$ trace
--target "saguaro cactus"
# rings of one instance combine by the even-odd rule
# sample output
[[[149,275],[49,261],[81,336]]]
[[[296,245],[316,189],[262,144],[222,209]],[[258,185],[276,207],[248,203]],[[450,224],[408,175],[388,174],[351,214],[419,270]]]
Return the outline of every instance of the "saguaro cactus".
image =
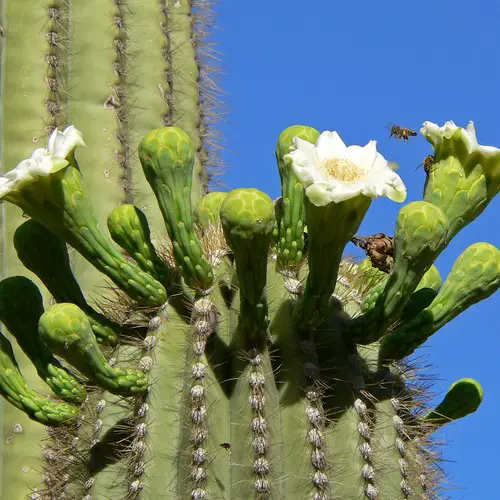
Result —
[[[384,196],[401,203],[407,197],[403,182],[374,144],[346,147],[336,132],[320,132],[308,126],[291,126],[278,137],[276,152],[283,196],[275,202],[254,188],[202,195],[205,190],[207,154],[193,40],[192,3],[178,0],[145,6],[114,1],[106,25],[92,26],[81,5],[50,3],[43,8],[49,35],[43,52],[17,72],[35,71],[27,83],[49,92],[44,113],[50,115],[49,146],[27,153],[42,92],[29,98],[34,109],[20,105],[15,117],[12,100],[5,100],[2,159],[6,173],[0,180],[4,233],[15,242],[5,241],[4,276],[0,286],[0,320],[6,328],[0,339],[0,392],[3,396],[2,494],[6,497],[40,499],[225,498],[398,499],[438,497],[440,472],[430,437],[435,428],[475,411],[482,401],[482,388],[469,377],[455,382],[439,406],[427,409],[410,370],[402,361],[436,331],[470,305],[491,295],[500,285],[500,251],[488,243],[476,243],[464,251],[443,284],[433,262],[457,233],[481,213],[500,188],[500,149],[478,145],[472,124],[462,130],[449,121],[442,127],[426,122],[421,132],[433,145],[435,161],[428,175],[423,200],[403,206],[396,222],[393,255],[384,273],[365,261],[359,265],[341,258],[374,198]],[[18,3],[6,2],[6,67],[16,64],[15,28],[10,20],[20,13]],[[157,54],[139,44],[142,35],[161,41]],[[87,54],[95,48],[70,79],[73,58]],[[96,299],[94,286],[108,278],[108,293]],[[83,76],[95,73],[98,67],[95,85],[84,89]],[[83,133],[71,126],[62,131],[51,129],[70,118]],[[7,75],[3,95],[19,95]],[[145,177],[134,167],[139,161]]]

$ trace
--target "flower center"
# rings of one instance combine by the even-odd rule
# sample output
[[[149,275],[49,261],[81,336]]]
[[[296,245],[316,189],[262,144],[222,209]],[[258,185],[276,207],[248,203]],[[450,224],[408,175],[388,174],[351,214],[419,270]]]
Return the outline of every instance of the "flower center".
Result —
[[[321,166],[326,173],[328,177],[347,182],[354,182],[359,180],[364,176],[365,172],[347,158],[330,158],[322,161]]]

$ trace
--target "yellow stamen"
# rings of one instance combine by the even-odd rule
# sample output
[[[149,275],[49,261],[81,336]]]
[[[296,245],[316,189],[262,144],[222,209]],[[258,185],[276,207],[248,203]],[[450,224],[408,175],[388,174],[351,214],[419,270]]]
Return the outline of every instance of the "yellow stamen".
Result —
[[[325,160],[321,163],[321,167],[329,178],[340,180],[346,182],[354,182],[359,180],[364,176],[365,172],[347,158],[331,158]]]

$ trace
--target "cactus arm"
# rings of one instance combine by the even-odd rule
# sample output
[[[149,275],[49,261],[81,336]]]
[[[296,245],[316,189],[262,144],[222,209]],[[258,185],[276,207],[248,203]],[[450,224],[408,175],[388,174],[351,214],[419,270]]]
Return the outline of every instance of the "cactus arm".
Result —
[[[432,264],[434,260],[444,248],[447,242],[448,223],[442,211],[432,204],[425,202],[413,202],[402,208],[397,219],[395,238],[395,260],[393,269],[386,284],[373,309],[352,321],[349,330],[350,338],[360,343],[365,344],[375,341],[381,336],[389,325],[398,318],[410,296]]]
[[[28,182],[18,189],[6,195],[5,199],[16,203],[35,219],[43,223],[47,228],[66,241],[83,255],[96,268],[104,273],[134,299],[144,304],[161,305],[166,299],[166,292],[161,284],[129,262],[116,250],[111,239],[101,229],[86,195],[81,174],[75,167],[69,167],[39,178],[33,182]]]
[[[479,407],[483,398],[483,390],[480,384],[474,379],[466,378],[457,381],[451,385],[445,397],[436,408],[423,417],[424,422],[429,424],[435,428],[450,422],[464,417],[476,411]]]
[[[14,244],[19,258],[25,267],[34,273],[45,285],[56,302],[69,302],[78,305],[85,313],[99,342],[108,345],[114,346],[118,343],[117,326],[113,324],[105,317],[96,311],[87,303],[78,283],[75,278],[70,267],[70,261],[66,244],[36,220],[32,219],[19,226],[14,234]],[[36,240],[36,246],[32,242]]]
[[[304,190],[302,185],[290,167],[291,160],[283,157],[293,148],[293,138],[298,137],[315,144],[319,134],[318,130],[305,126],[290,126],[281,133],[276,146],[276,155],[281,182],[282,200],[282,216],[279,221],[278,236],[278,247],[277,258],[278,266],[295,267],[299,264],[303,257],[304,247],[304,237],[305,217]]]
[[[194,159],[194,150],[189,137],[181,129],[170,127],[151,131],[143,137],[139,146],[139,156],[147,179],[158,201],[174,250],[174,257],[183,277],[188,285],[200,290],[208,289],[212,285],[213,279],[213,271],[209,263],[204,256],[200,241],[194,230],[191,203],[192,170]]]
[[[380,357],[381,361],[392,360],[398,360],[410,354],[421,345],[434,333],[468,307],[488,297],[500,287],[500,251],[492,245],[487,243],[476,243],[467,248],[457,259],[451,271],[435,299],[427,308],[423,310],[411,321],[402,325],[383,339],[381,346]]]
[[[28,388],[25,380],[19,371],[10,342],[4,336],[0,334],[0,392],[8,402],[25,412],[30,418],[41,423],[52,425],[58,425],[69,422],[76,419],[78,412],[77,408],[68,404],[45,399],[39,396]]]
[[[162,283],[166,283],[166,266],[159,257],[150,239],[150,232],[148,222],[143,212],[133,205],[129,204],[124,204],[119,207],[115,208],[108,217],[108,228],[112,238],[119,245],[126,250],[129,255],[135,259],[141,269]]]
[[[278,415],[279,401],[268,346],[268,332],[269,322],[266,286],[267,257],[274,227],[274,211],[271,199],[265,194],[255,189],[237,189],[230,192],[221,206],[220,215],[226,240],[234,255],[239,285],[239,314],[238,325],[231,341],[234,359],[231,368],[231,377],[237,380],[230,400],[231,423],[231,440],[241,444],[232,452],[231,465],[231,484],[235,498],[266,495],[273,491],[278,494],[280,487],[275,481],[271,481],[272,476],[279,477],[281,473],[280,469],[271,471],[272,463],[280,464],[280,440],[278,436]]]
[[[430,170],[424,192],[424,200],[432,203],[441,208],[449,220],[450,225],[448,236],[449,241],[464,227],[470,223],[481,214],[488,204],[496,195],[500,188],[500,151],[496,148],[478,145],[473,122],[469,123],[466,129],[457,127],[451,122],[447,122],[442,128],[426,121],[421,131],[432,145],[435,151],[434,156],[435,163]]]
[[[265,288],[267,268],[267,255],[275,222],[272,201],[267,195],[255,189],[236,189],[229,194],[222,205],[220,214],[226,240],[234,254],[240,289],[240,327],[246,339],[245,348],[261,348],[265,343],[268,325],[268,308]]]
[[[114,368],[110,366],[100,350],[90,325],[85,315],[75,304],[55,304],[51,309],[44,313],[40,319],[39,326],[39,333],[43,342],[48,346],[50,350],[70,363],[96,384],[114,394],[132,395],[143,392],[147,389],[148,383],[147,377],[142,373],[136,370]]]
[[[328,307],[328,303],[336,285],[339,267],[345,246],[357,230],[370,204],[371,199],[363,196],[358,196],[349,200],[338,203],[331,203],[325,206],[315,206],[310,201],[306,201],[306,217],[308,232],[309,273],[305,287],[299,328],[304,329],[311,323],[316,324],[319,317],[324,316]],[[335,222],[334,230],[328,229]]]
[[[215,226],[220,225],[220,209],[228,193],[222,192],[211,192],[201,198],[198,204],[197,218],[202,228],[208,229],[210,225]]]
[[[5,279],[0,284],[0,320],[9,330],[16,339],[23,351],[33,363],[39,376],[45,381],[57,396],[69,402],[76,404],[82,403],[86,393],[85,389],[76,378],[66,371],[52,355],[41,341],[37,334],[38,322],[43,312],[42,298],[38,289],[31,281],[26,278],[18,276]]]

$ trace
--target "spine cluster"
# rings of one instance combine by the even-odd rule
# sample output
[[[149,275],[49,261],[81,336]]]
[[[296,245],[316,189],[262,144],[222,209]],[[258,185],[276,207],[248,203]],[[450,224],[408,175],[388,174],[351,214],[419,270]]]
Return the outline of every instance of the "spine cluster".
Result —
[[[50,3],[47,12],[48,19],[46,25],[45,37],[47,42],[46,58],[45,56],[47,70],[45,80],[47,88],[47,95],[45,101],[45,108],[48,116],[45,122],[45,131],[49,136],[56,127],[62,127],[66,122],[66,94],[67,88],[66,81],[67,77],[68,25],[68,6],[62,1],[55,1]]]
[[[208,338],[215,333],[217,325],[217,312],[214,304],[207,298],[202,298],[194,302],[192,314],[192,347],[193,357],[191,386],[189,390],[189,422],[191,429],[191,443],[192,447],[189,480],[192,487],[190,494],[193,500],[201,500],[207,498],[207,491],[206,487],[208,477],[206,465],[207,454],[206,445],[206,440],[208,436],[208,410],[206,400],[206,379],[205,350]]]
[[[402,478],[400,484],[400,488],[404,499],[410,498],[412,491],[408,482],[408,473],[409,469],[408,458],[408,450],[405,443],[408,439],[408,435],[405,429],[405,425],[404,421],[401,417],[402,404],[398,398],[391,398],[391,404],[394,409],[395,413],[392,418],[392,423],[396,432],[395,446],[400,458],[398,462],[399,468]]]
[[[270,487],[269,476],[271,471],[267,456],[269,448],[268,431],[265,410],[266,406],[265,387],[265,377],[262,368],[262,356],[257,349],[253,349],[249,358],[251,368],[248,375],[248,382],[250,389],[249,404],[252,410],[251,434],[252,436],[252,450],[254,459],[252,467],[254,475],[253,488],[256,493],[262,497],[264,497],[270,493]]]
[[[131,434],[131,441],[126,452],[127,462],[126,469],[127,487],[126,500],[136,499],[145,486],[146,470],[147,462],[145,456],[148,444],[148,429],[151,421],[149,398],[149,390],[143,394],[135,398],[132,421]],[[153,367],[155,360],[154,352],[158,348],[159,340],[157,333],[163,325],[168,320],[167,309],[167,303],[159,308],[155,316],[150,319],[147,334],[142,343],[142,347],[140,351],[141,357],[138,362],[139,368],[145,373],[149,373]]]
[[[128,62],[129,57],[127,52],[129,41],[127,28],[126,7],[124,0],[114,0],[116,8],[115,15],[113,19],[113,29],[114,33],[113,44],[115,55],[112,65],[116,79],[111,88],[111,92],[104,105],[115,112],[117,123],[117,129],[115,134],[119,147],[115,152],[115,159],[121,168],[120,184],[125,194],[125,203],[133,203],[132,187],[131,154],[130,145],[131,121],[129,100],[130,100],[129,90],[130,86]]]
[[[311,388],[306,393],[307,404],[305,408],[305,412],[308,422],[308,440],[312,448],[310,459],[314,472],[312,478],[312,483],[315,490],[313,497],[314,500],[327,500],[331,498],[328,478],[326,473],[328,465],[325,450],[326,443],[325,436],[325,423],[324,412],[322,406],[322,398],[321,393],[318,388]]]
[[[371,444],[372,436],[369,413],[367,406],[361,398],[359,398],[354,401],[354,408],[358,417],[357,431],[358,431],[360,443],[358,450],[365,463],[360,471],[365,484],[364,493],[366,498],[370,500],[376,500],[378,497],[378,490],[375,485],[375,471],[372,464],[373,456],[373,452]]]

